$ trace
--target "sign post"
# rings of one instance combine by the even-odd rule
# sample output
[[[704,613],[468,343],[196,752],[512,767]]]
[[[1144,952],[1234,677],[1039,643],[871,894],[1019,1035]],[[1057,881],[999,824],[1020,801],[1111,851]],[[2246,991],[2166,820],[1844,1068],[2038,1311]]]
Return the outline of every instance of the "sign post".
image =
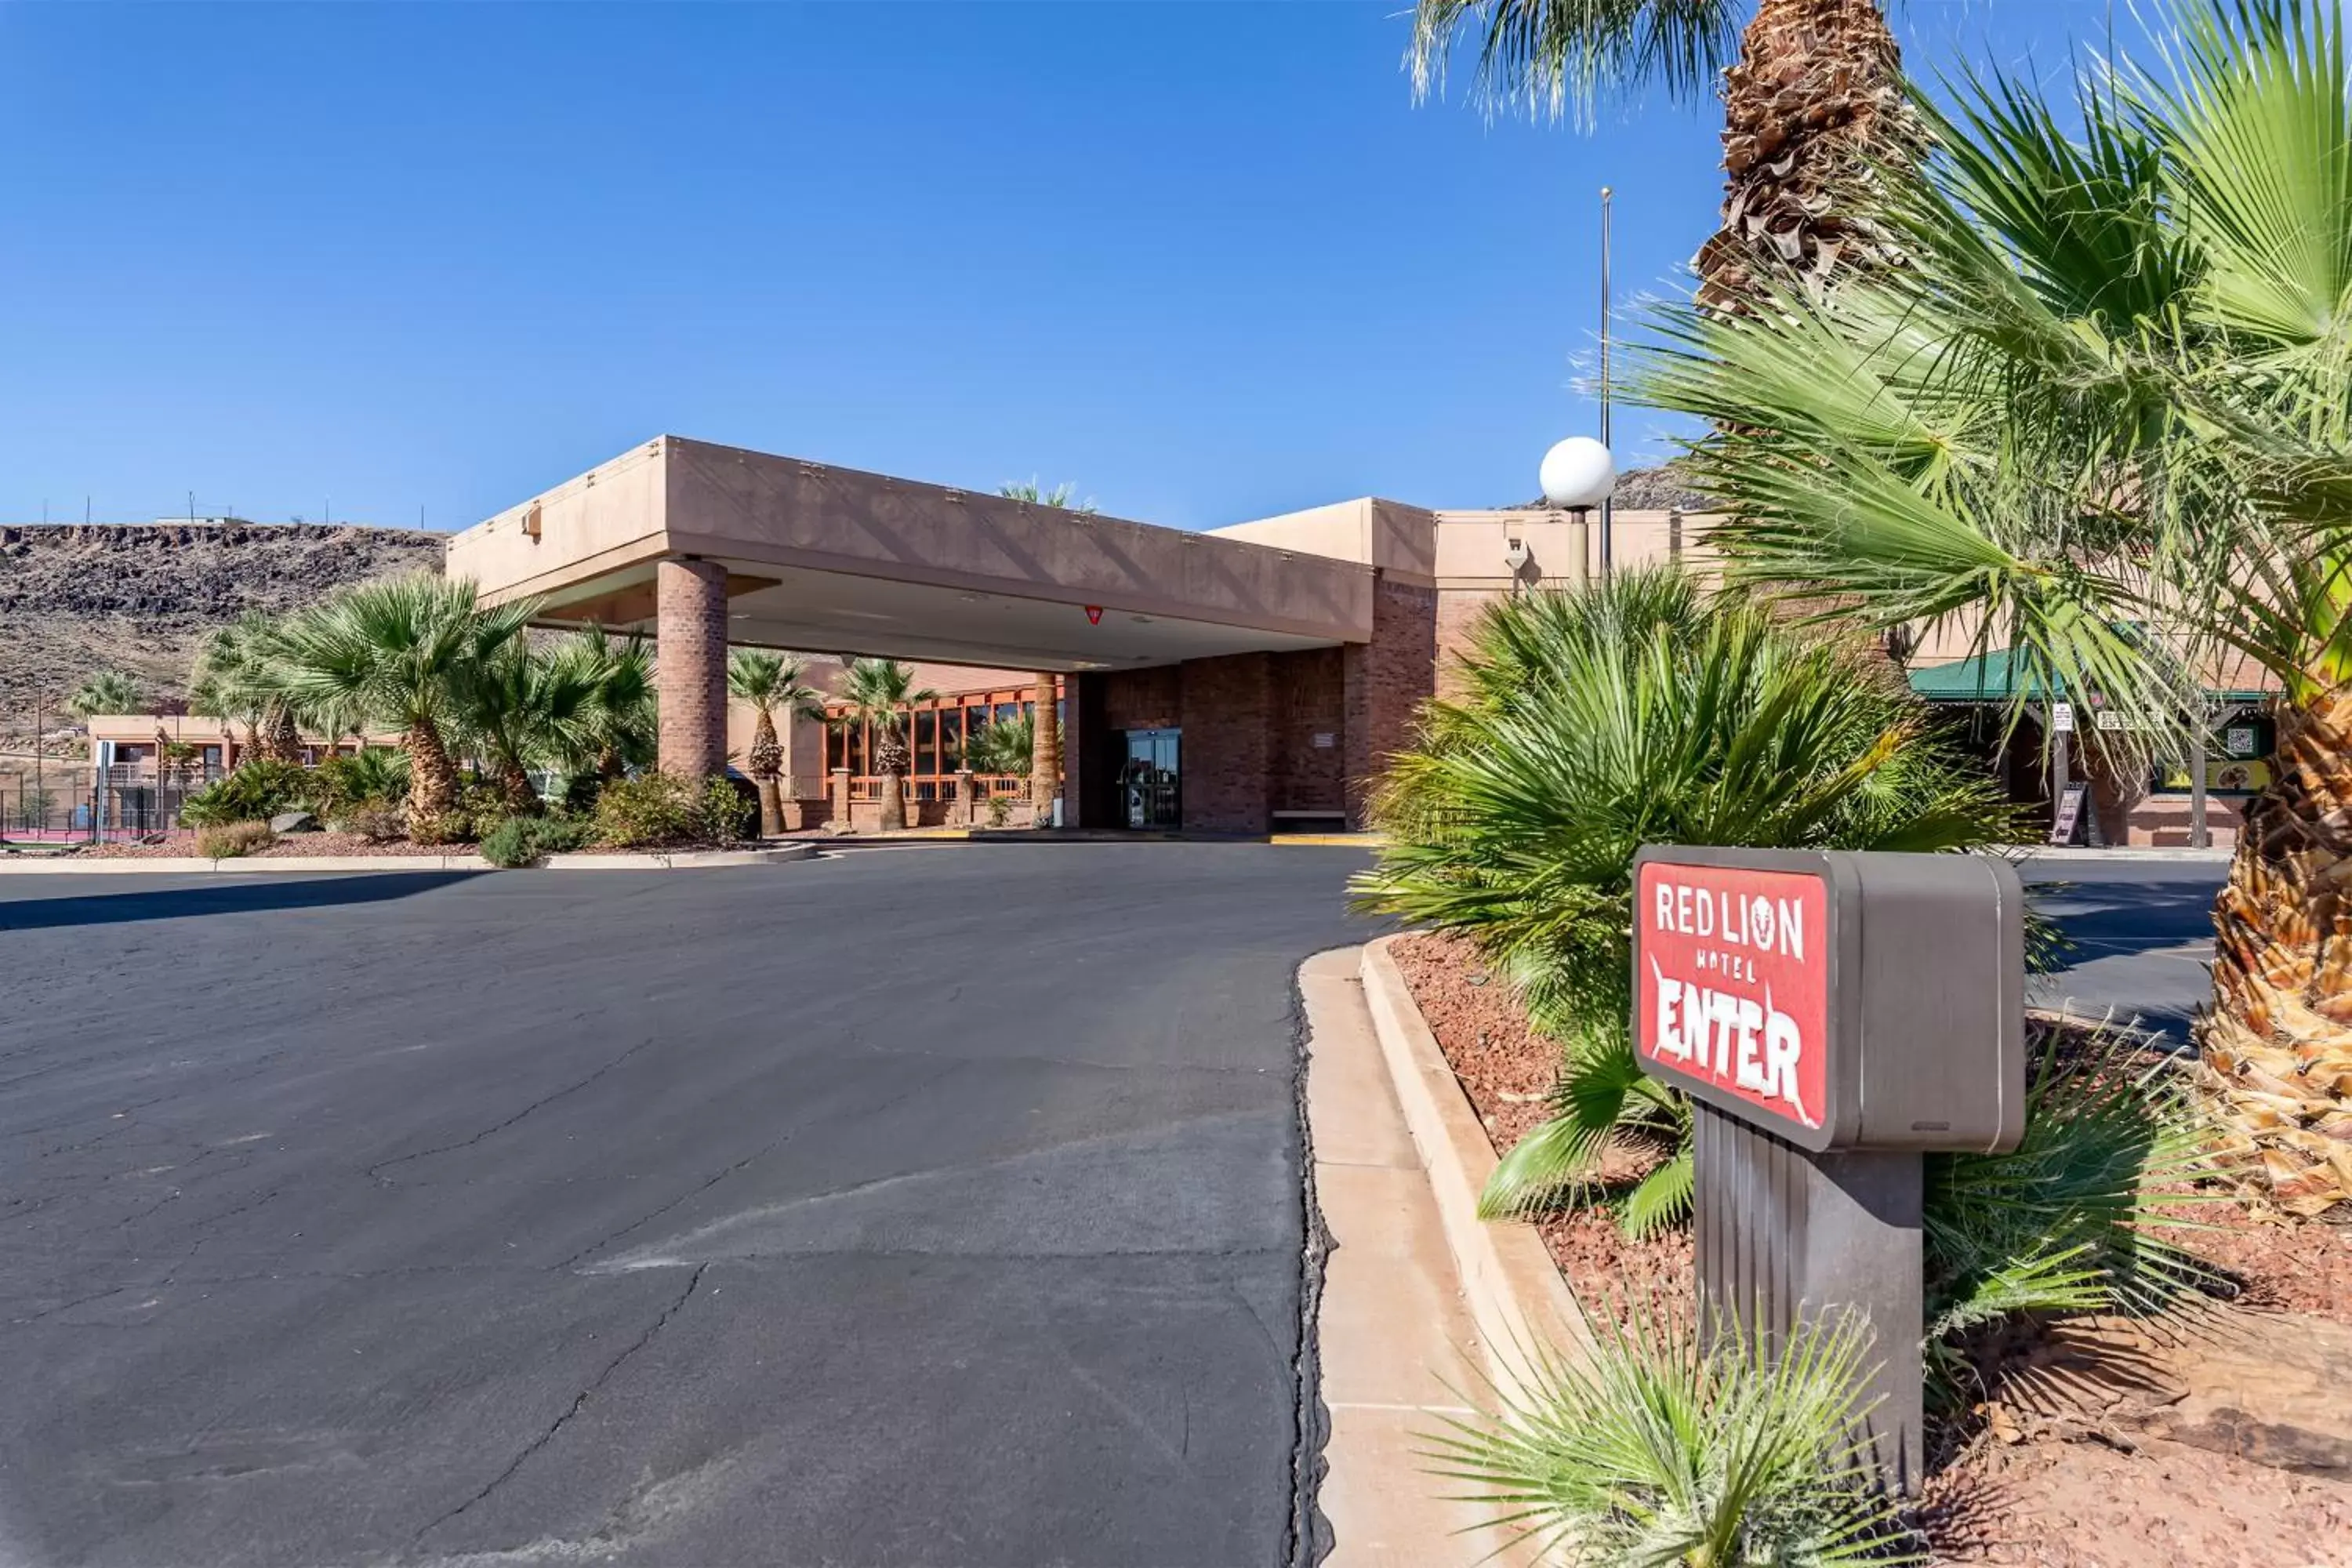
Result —
[[[1697,1278],[1704,1331],[1750,1332],[1770,1346],[1803,1321],[1855,1313],[1868,1331],[1865,1437],[1890,1489],[1915,1493],[1922,1471],[1923,1157],[1928,1151],[2013,1149],[2022,1135],[2024,1107],[2022,889],[2007,861],[1981,857],[1645,846],[1634,866],[1634,1047],[1644,1070],[1685,1090],[1694,1101]]]

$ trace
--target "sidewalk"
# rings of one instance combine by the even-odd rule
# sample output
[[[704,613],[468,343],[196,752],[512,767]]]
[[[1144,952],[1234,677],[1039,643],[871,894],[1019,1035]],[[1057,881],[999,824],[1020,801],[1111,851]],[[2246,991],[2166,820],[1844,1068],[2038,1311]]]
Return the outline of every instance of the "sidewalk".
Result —
[[[1444,1499],[1459,1485],[1431,1474],[1422,1441],[1483,1389],[1483,1360],[1423,1162],[1400,1110],[1364,997],[1359,948],[1318,953],[1298,972],[1309,1033],[1306,1090],[1316,1198],[1329,1236],[1317,1321],[1321,1400],[1328,1419],[1318,1505],[1331,1533],[1328,1568],[1463,1568],[1489,1560],[1507,1540],[1485,1509]]]

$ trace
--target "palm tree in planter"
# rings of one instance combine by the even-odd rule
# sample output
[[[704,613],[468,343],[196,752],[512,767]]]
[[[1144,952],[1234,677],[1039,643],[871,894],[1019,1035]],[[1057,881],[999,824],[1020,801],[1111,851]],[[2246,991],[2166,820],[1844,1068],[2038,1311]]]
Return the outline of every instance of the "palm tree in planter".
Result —
[[[1719,230],[1696,258],[1705,304],[1744,310],[1780,279],[1822,283],[1841,266],[1887,256],[1887,242],[1872,219],[1878,164],[1902,156],[1916,138],[1902,92],[1900,54],[1878,0],[1758,0],[1751,9],[1743,0],[1418,0],[1408,64],[1420,94],[1441,83],[1457,34],[1478,36],[1477,95],[1486,106],[1559,115],[1571,107],[1587,124],[1603,96],[1632,96],[1654,84],[1680,101],[1721,90],[1726,192]]]
[[[135,679],[124,671],[109,668],[100,670],[85,679],[67,700],[66,706],[75,716],[86,720],[96,714],[128,714],[136,711],[142,698],[139,686]]]
[[[784,832],[780,781],[785,758],[776,722],[778,712],[823,721],[823,694],[805,681],[805,661],[770,650],[740,647],[731,653],[727,675],[730,694],[752,705],[756,715],[754,736],[746,756],[746,769],[755,781],[759,797],[762,837],[772,837]]]
[[[2029,688],[2098,699],[2201,766],[2207,740],[2183,686],[2266,670],[2280,689],[2270,781],[2246,807],[2228,883],[2217,901],[2214,1002],[2198,1028],[2207,1098],[2231,1130],[2242,1174],[2289,1213],[2315,1214],[2352,1199],[2352,104],[2340,15],[2306,0],[2182,0],[2160,50],[2169,68],[2086,77],[2062,108],[2021,82],[1972,82],[1931,120],[1937,149],[1921,169],[1890,179],[1882,216],[1908,262],[1816,297],[1790,289],[1745,321],[1695,307],[1669,310],[1637,382],[1645,401],[1714,423],[1694,456],[1695,481],[1725,500],[1732,519],[1713,534],[1734,575],[1882,632],[1948,622],[2026,666]]]
[[[439,819],[457,805],[457,774],[449,742],[467,722],[468,707],[500,652],[520,638],[541,606],[535,599],[479,607],[473,582],[415,574],[356,585],[288,620],[275,638],[278,684],[294,700],[364,714],[369,721],[400,729],[410,764],[409,809],[412,825]]]
[[[882,779],[880,826],[885,832],[905,827],[904,780],[911,763],[903,730],[905,710],[913,702],[932,700],[938,693],[928,689],[914,689],[912,668],[895,660],[859,658],[847,665],[845,679],[835,697],[845,706],[834,722],[847,731],[863,727],[870,738],[869,768]]]

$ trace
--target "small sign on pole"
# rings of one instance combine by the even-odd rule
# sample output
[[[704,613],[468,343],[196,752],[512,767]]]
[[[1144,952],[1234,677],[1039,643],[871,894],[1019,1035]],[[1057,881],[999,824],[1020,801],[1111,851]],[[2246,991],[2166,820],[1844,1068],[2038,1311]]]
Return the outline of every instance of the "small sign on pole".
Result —
[[[2055,702],[2051,705],[2051,727],[2053,733],[2072,733],[2075,729],[2074,706],[2067,702]]]
[[[1803,1321],[1857,1314],[1870,1335],[1864,1436],[1889,1487],[1909,1494],[1921,1479],[1924,1365],[1923,1155],[1934,1150],[2011,1150],[2024,1132],[2022,889],[2011,866],[1989,857],[1647,846],[1635,858],[1633,1044],[1643,1068],[1689,1094],[1695,1113],[1695,1226],[1702,1323],[1708,1333],[1753,1333],[1770,1346]]]

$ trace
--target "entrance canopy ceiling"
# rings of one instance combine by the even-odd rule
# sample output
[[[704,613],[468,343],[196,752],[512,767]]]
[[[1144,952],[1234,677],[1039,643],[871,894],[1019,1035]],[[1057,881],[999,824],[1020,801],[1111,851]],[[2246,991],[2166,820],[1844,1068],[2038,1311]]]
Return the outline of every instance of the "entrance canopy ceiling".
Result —
[[[1360,563],[665,437],[452,538],[446,558],[450,575],[473,578],[488,601],[541,596],[545,623],[653,629],[655,566],[663,557],[697,556],[728,568],[730,641],[789,649],[1065,671],[1124,668],[1235,653],[1370,640],[1374,574]]]

